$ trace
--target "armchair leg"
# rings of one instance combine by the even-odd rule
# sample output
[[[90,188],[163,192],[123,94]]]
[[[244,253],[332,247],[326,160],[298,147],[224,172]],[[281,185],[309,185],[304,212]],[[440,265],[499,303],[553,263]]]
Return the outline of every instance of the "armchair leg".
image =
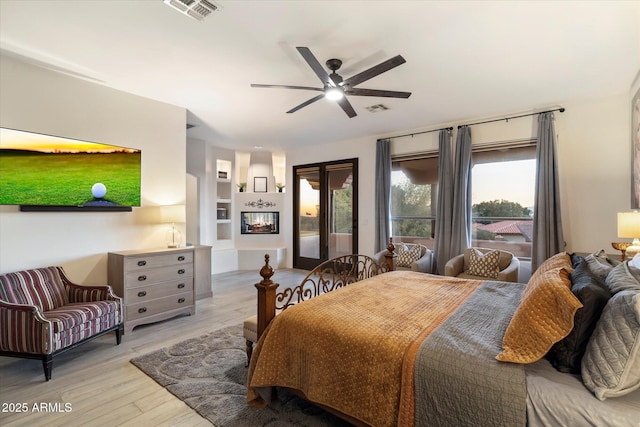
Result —
[[[121,325],[115,330],[117,346],[121,344],[121,339],[124,332],[124,329],[123,324],[119,324]]]
[[[53,363],[53,359],[51,354],[47,354],[42,356],[42,360],[45,377],[46,381],[48,381],[51,379]]]

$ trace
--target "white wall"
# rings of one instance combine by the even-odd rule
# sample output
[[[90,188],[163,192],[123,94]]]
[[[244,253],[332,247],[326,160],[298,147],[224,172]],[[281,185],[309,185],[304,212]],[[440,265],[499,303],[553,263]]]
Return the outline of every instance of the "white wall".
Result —
[[[567,109],[564,113],[556,113],[557,148],[559,161],[559,174],[563,223],[568,252],[589,252],[604,249],[609,253],[617,253],[611,247],[611,242],[619,240],[616,233],[616,212],[630,210],[631,157],[630,112],[632,90],[628,93],[590,101],[558,103]],[[287,152],[287,183],[293,183],[292,166],[356,157],[359,158],[359,253],[370,255],[374,253],[375,221],[374,211],[375,151],[377,138],[415,132],[420,130],[407,130],[388,135],[373,135],[369,138],[303,147]],[[535,138],[537,131],[537,116],[474,126],[471,129],[474,144]],[[409,153],[437,149],[437,132],[413,136],[392,141],[392,154]],[[479,118],[457,123],[444,123],[433,128],[454,126],[454,140],[458,125],[483,120]],[[292,242],[292,224],[288,223],[283,231],[287,232],[287,242]],[[286,201],[288,211],[292,213],[292,198],[289,194]],[[292,265],[292,254],[288,254],[288,265]]]
[[[0,126],[142,149],[141,208],[133,208],[133,212],[109,213],[97,212],[20,212],[16,206],[0,206],[0,272],[53,265],[62,265],[73,280],[83,284],[106,284],[107,252],[123,250],[161,247],[165,245],[165,225],[150,224],[150,206],[164,204],[185,204],[186,158],[186,111],[182,108],[150,100],[30,65],[2,56],[0,60]],[[184,235],[184,223],[180,227]]]

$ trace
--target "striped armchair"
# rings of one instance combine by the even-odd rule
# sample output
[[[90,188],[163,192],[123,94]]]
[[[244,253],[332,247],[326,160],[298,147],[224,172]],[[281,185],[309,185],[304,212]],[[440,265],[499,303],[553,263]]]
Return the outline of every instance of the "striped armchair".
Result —
[[[50,267],[20,271],[0,275],[0,355],[5,356],[38,359],[42,360],[46,380],[50,380],[54,357],[82,343],[115,330],[117,344],[120,345],[123,329],[122,300],[113,293],[110,286],[83,286],[72,283],[65,274],[61,267]]]

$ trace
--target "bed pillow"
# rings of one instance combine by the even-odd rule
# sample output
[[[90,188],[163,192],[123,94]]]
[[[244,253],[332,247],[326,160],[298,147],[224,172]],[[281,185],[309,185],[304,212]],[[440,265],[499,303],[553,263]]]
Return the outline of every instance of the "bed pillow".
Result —
[[[419,245],[414,245],[408,246],[404,244],[400,244],[397,248],[396,266],[401,267],[411,267],[412,263],[420,258],[421,249]]]
[[[483,253],[475,248],[470,248],[469,253],[469,267],[465,274],[493,279],[498,278],[499,268],[499,264],[500,250],[492,250],[486,253]]]
[[[518,363],[532,363],[542,358],[554,344],[569,334],[573,327],[575,311],[583,305],[570,290],[569,271],[565,267],[552,269],[542,273],[536,272],[528,282],[520,302],[506,330],[502,344],[503,350],[495,358],[500,361]]]
[[[640,291],[640,270],[628,261],[626,261],[621,263],[612,269],[607,276],[605,282],[612,294],[625,290],[631,290]]]
[[[605,250],[601,250],[585,257],[588,267],[594,274],[604,281],[609,273],[617,264],[615,261],[609,259],[606,255]]]
[[[569,274],[573,271],[572,262],[570,256],[567,252],[561,252],[552,256],[543,262],[536,270],[533,274],[532,278],[537,274],[541,274],[553,269],[564,268],[567,270]]]
[[[599,400],[603,400],[607,398],[621,396],[640,388],[640,291],[625,290],[617,293],[608,302],[589,342],[582,363],[582,376],[585,386],[593,392]]]
[[[594,330],[603,310],[611,295],[606,285],[588,269],[586,262],[583,260],[578,262],[571,276],[571,291],[584,306],[576,311],[574,318],[574,327],[566,337],[554,345],[546,357],[558,371],[579,374],[581,370],[581,361],[586,349],[587,344]]]

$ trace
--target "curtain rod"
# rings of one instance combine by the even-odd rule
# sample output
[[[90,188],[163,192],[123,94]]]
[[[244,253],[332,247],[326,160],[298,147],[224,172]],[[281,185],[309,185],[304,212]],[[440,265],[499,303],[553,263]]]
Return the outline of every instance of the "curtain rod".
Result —
[[[453,127],[445,127],[447,128],[443,128],[425,131],[418,132],[412,133],[396,136],[387,137],[381,139],[392,139],[406,137],[410,136],[412,137],[415,135],[423,134],[427,133],[440,131],[442,130],[446,130],[450,131],[453,130]]]
[[[565,107],[560,107],[560,108],[544,111],[533,113],[526,114],[515,116],[508,117],[497,119],[490,120],[462,125],[458,125],[458,129],[462,128],[464,126],[469,126],[488,123],[494,122],[503,121],[503,120],[508,121],[511,119],[521,118],[524,117],[551,112],[559,111],[561,113],[565,111]]]

